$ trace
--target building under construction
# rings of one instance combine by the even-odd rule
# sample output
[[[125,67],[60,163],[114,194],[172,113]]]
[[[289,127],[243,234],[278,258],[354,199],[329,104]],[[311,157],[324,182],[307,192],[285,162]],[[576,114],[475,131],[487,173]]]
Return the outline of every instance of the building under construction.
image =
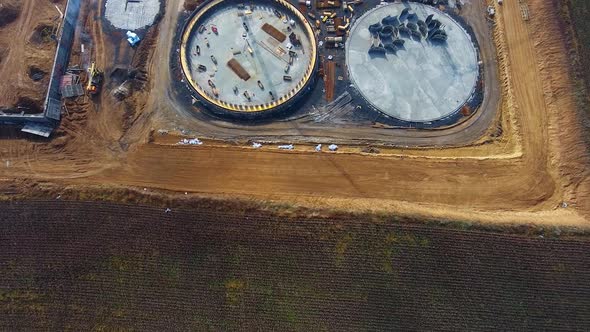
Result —
[[[450,16],[434,7],[417,3],[408,4],[400,3],[390,3],[369,10],[355,21],[346,44],[346,60],[351,82],[358,93],[373,107],[388,116],[411,123],[428,123],[444,119],[455,114],[473,98],[479,78],[479,57],[475,42],[463,27]]]
[[[281,0],[261,0],[245,3],[233,0],[214,0],[201,5],[189,18],[181,35],[180,62],[186,83],[198,101],[205,105],[207,109],[219,115],[237,118],[251,119],[263,117],[288,110],[308,91],[313,83],[318,64],[318,54],[316,40],[312,27],[300,11],[288,2]]]

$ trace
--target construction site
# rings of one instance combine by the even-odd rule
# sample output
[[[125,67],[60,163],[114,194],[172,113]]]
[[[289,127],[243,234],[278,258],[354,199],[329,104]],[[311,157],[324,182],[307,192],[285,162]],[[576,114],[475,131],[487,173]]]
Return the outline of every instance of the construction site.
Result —
[[[471,261],[483,275],[491,269],[516,269],[512,260],[549,260],[536,287],[540,289],[550,278],[569,278],[581,294],[589,294],[582,282],[588,271],[567,270],[586,266],[568,255],[565,268],[548,256],[580,254],[587,247],[590,228],[590,173],[588,147],[588,90],[580,83],[577,33],[564,0],[424,0],[420,1],[340,0],[21,0],[0,0],[0,106],[0,195],[4,209],[19,217],[0,215],[21,243],[33,243],[37,236],[13,221],[36,217],[57,224],[53,237],[73,242],[82,252],[110,248],[103,265],[80,267],[80,287],[119,289],[100,268],[117,266],[113,273],[142,273],[154,268],[148,258],[133,266],[132,259],[150,256],[148,239],[157,245],[157,260],[171,275],[165,297],[180,306],[191,302],[174,292],[190,285],[182,271],[196,266],[176,248],[138,230],[144,225],[166,224],[167,234],[215,243],[208,257],[223,261],[223,267],[186,292],[196,296],[212,288],[231,321],[203,309],[198,323],[177,326],[201,329],[210,317],[214,329],[231,329],[251,318],[245,326],[284,330],[290,326],[272,321],[270,312],[283,308],[278,317],[304,317],[296,330],[317,326],[344,326],[336,320],[323,320],[320,309],[325,302],[331,315],[342,315],[342,300],[361,303],[392,283],[414,282],[393,264],[397,258],[408,272],[424,270],[423,256],[433,263],[440,259],[436,251],[458,250],[452,274],[459,279],[449,289],[467,289],[474,275],[459,266],[472,248],[483,259]],[[315,284],[293,279],[297,272],[282,265],[290,260],[302,263],[301,248],[318,254],[302,274],[311,277],[325,262],[344,285],[367,274],[382,286],[369,289],[352,282],[353,295],[338,287],[338,302],[320,291],[312,314],[298,302],[330,279],[317,279]],[[116,329],[137,318],[144,330],[160,330],[164,326],[141,315],[151,306],[143,302],[130,312],[118,311],[125,304],[111,302],[104,316],[91,318],[95,328]],[[21,288],[7,280],[11,292],[0,289],[0,312],[12,314],[10,322],[0,320],[1,327],[14,330],[30,310],[42,316],[55,295],[18,298],[39,305],[13,311],[1,301]],[[508,329],[516,325],[497,326],[490,312],[516,303],[512,296],[504,292],[471,318],[482,325],[462,321],[447,328]],[[463,301],[433,288],[417,297],[432,304],[431,310],[450,322],[456,313],[447,311]],[[263,282],[254,271],[281,251],[280,268],[272,291],[250,288]],[[567,318],[573,330],[589,327],[584,303],[571,298],[576,313],[530,325],[541,329]],[[49,275],[53,272],[34,258],[51,261],[50,256],[6,244],[6,252],[22,255],[26,266]],[[63,229],[67,225],[80,234],[91,229],[109,244],[72,240]],[[281,302],[288,293],[298,298],[297,310],[258,302],[254,294],[264,293],[268,300]],[[386,312],[378,311],[374,319],[355,326],[359,329],[392,328]],[[494,246],[523,244],[522,251],[488,251],[471,239],[473,235]],[[119,235],[115,220],[132,220],[129,235]],[[87,313],[64,307],[62,314],[83,322]],[[530,308],[543,312],[532,293],[522,292]],[[557,313],[571,313],[563,301],[550,297]],[[136,244],[131,259],[115,240]],[[89,220],[108,221],[102,226],[76,224],[85,214]],[[175,222],[177,217],[196,227],[185,234]],[[232,257],[224,257],[222,241],[231,241]],[[260,261],[254,254],[266,240],[270,241]],[[67,248],[47,242],[46,247],[63,255]],[[278,289],[287,282],[302,286],[298,291]],[[35,325],[30,328],[65,327],[67,319],[56,325]],[[438,326],[435,319],[423,321],[425,329]],[[263,314],[249,311],[249,305],[261,305]],[[527,316],[523,308],[518,319],[505,319],[516,324]],[[19,264],[7,254],[0,263]],[[26,281],[28,274],[15,268],[14,273]],[[525,278],[525,274],[511,270],[504,274]],[[240,238],[243,225],[248,224],[246,238]],[[68,279],[67,266],[56,267]],[[509,279],[497,287],[512,289]],[[396,288],[392,299],[406,291]],[[473,297],[495,290],[484,288]],[[122,314],[116,322],[105,318]],[[73,267],[83,258],[71,258]]]
[[[478,111],[484,97],[483,62],[479,60],[478,44],[474,32],[465,21],[458,22],[435,7],[418,3],[394,3],[387,5],[371,2],[269,3],[231,4],[226,1],[219,3],[211,2],[192,13],[181,33],[180,68],[187,86],[177,86],[179,96],[175,101],[181,108],[208,113],[221,119],[232,120],[237,127],[253,128],[263,136],[275,122],[289,122],[298,127],[319,131],[329,127],[337,131],[345,131],[350,128],[363,131],[364,135],[375,135],[375,127],[432,129],[453,126],[465,121]],[[370,31],[367,16],[377,19],[379,31]],[[210,119],[189,120],[194,128]],[[395,20],[387,24],[380,24],[385,17]],[[220,81],[233,81],[226,86],[218,86]],[[444,41],[434,34],[438,31],[445,36]],[[242,80],[242,84],[234,84],[233,79]],[[275,68],[264,68],[275,62]],[[321,77],[321,83],[316,84],[316,77]],[[272,125],[263,126],[260,120]],[[440,105],[436,100],[445,100]]]

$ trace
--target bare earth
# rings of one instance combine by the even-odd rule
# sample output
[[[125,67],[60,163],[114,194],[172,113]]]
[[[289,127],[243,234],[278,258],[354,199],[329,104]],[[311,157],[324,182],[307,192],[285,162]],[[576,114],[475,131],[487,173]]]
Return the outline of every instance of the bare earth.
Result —
[[[27,1],[1,0],[0,4],[9,6],[16,5],[20,10],[20,14],[15,21],[0,27],[0,48],[1,52],[0,69],[0,77],[4,77],[0,83],[0,106],[9,107],[19,103],[19,98],[27,98],[33,101],[40,110],[46,93],[55,52],[55,42],[49,37],[53,27],[57,27],[60,21],[60,13],[56,7],[63,12],[65,8],[65,0],[53,1],[45,0]],[[41,80],[33,81],[29,76],[29,67],[34,67],[46,73]]]
[[[154,43],[156,51],[138,50],[149,53],[141,65],[150,73],[150,85],[124,102],[117,102],[107,93],[102,94],[98,108],[87,102],[68,103],[70,111],[56,138],[49,143],[37,143],[9,135],[0,141],[0,176],[6,185],[18,178],[30,177],[64,186],[98,186],[106,191],[114,187],[132,187],[167,190],[162,195],[183,195],[187,193],[226,198],[243,198],[286,203],[321,209],[384,212],[418,217],[498,223],[532,223],[590,228],[590,184],[586,146],[581,143],[579,122],[570,91],[571,81],[563,36],[557,33],[560,22],[553,1],[530,1],[531,20],[524,22],[517,1],[507,1],[498,9],[493,30],[502,92],[497,120],[503,130],[500,139],[490,139],[491,128],[474,144],[459,144],[455,147],[442,149],[435,147],[410,148],[419,135],[411,132],[402,134],[396,147],[380,148],[381,154],[360,153],[359,145],[346,145],[337,153],[315,153],[311,151],[312,143],[296,152],[280,152],[270,148],[254,151],[245,144],[246,138],[237,143],[213,140],[200,147],[180,147],[171,145],[180,137],[150,139],[150,129],[160,128],[168,92],[165,83],[170,81],[167,63],[177,13],[183,1],[171,0],[167,2],[166,14],[147,45]],[[100,66],[112,65],[113,47],[90,13],[83,24],[98,41],[96,46],[97,62]],[[295,127],[284,137],[285,141],[298,134]],[[24,9],[33,1],[23,1]],[[440,138],[449,134],[441,131]]]

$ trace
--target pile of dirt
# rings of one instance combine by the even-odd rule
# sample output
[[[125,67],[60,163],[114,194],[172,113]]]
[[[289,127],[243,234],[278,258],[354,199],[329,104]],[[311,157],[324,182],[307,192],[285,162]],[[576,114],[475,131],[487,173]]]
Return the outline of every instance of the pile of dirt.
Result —
[[[42,24],[37,25],[34,30],[33,33],[30,38],[30,42],[36,45],[46,44],[47,43],[51,42],[53,34],[53,26],[49,24],[45,23],[40,23]]]
[[[590,62],[590,52],[584,50],[590,50],[586,44],[590,37],[590,26],[587,22],[579,21],[575,19],[579,12],[587,13],[590,7],[586,2],[572,1],[572,8],[564,8],[559,0],[555,0],[551,2],[541,2],[530,5],[532,10],[543,18],[548,17],[554,13],[560,13],[556,20],[537,19],[536,15],[531,21],[532,29],[541,27],[547,31],[560,31],[560,34],[534,34],[535,43],[538,47],[540,73],[544,77],[543,81],[547,107],[552,111],[548,114],[556,115],[549,129],[552,136],[551,142],[559,160],[559,168],[568,192],[563,200],[590,215],[589,199],[590,195],[590,171],[588,167],[590,160],[590,137],[589,133],[590,125],[590,113],[588,92],[584,89],[584,78],[581,72],[586,71],[590,74],[585,64]],[[567,113],[562,110],[572,110]]]
[[[184,5],[184,9],[188,11],[193,11],[204,1],[202,0],[185,0]]]
[[[11,114],[18,114],[22,113],[27,114],[38,114],[43,112],[41,100],[40,102],[29,97],[19,97],[14,105],[6,107],[7,106],[0,107],[0,111],[4,113]]]
[[[35,66],[29,66],[28,72],[28,76],[34,81],[39,81],[43,79],[47,74],[47,72]]]
[[[19,98],[16,103],[15,106],[19,112],[23,112],[26,114],[38,114],[43,112],[42,106],[42,102],[28,97],[19,97]]]
[[[21,10],[21,6],[20,1],[16,0],[0,0],[0,28],[13,22],[17,19],[19,15]]]
[[[380,153],[380,150],[374,147],[370,146],[366,146],[366,147],[361,148],[361,152],[365,153],[378,154]]]
[[[65,138],[63,139],[54,139],[51,143],[51,149],[56,150],[61,150],[70,142],[75,133],[79,133],[86,125],[88,116],[88,112],[91,108],[91,104],[89,100],[85,98],[79,98],[75,99],[65,99],[64,104],[65,111],[62,116],[62,120],[59,127],[54,131],[53,138]]]

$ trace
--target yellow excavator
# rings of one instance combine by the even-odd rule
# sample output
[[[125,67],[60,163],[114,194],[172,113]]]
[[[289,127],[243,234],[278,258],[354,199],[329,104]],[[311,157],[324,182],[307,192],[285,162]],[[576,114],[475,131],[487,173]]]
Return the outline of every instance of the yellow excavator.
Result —
[[[96,95],[100,93],[100,88],[102,84],[104,73],[99,70],[98,69],[94,61],[88,71],[90,71],[89,72],[87,88],[87,92],[91,95]]]

